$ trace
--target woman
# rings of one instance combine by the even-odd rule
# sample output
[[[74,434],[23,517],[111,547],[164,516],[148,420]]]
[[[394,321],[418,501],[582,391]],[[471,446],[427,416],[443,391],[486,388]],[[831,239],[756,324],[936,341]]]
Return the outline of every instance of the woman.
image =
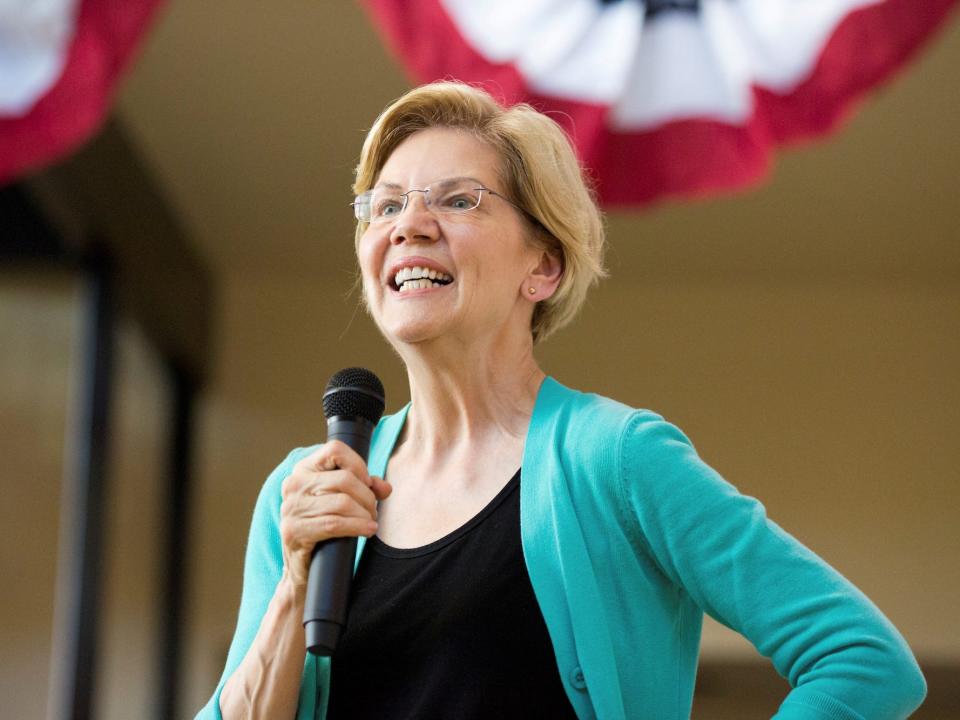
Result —
[[[366,308],[407,367],[412,403],[377,426],[368,463],[338,442],[294,451],[267,480],[256,506],[247,554],[240,617],[222,681],[201,717],[286,718],[580,717],[673,719],[690,716],[703,611],[744,634],[792,685],[777,718],[904,718],[923,701],[925,683],[903,638],[858,590],[766,518],[761,504],[740,494],[700,460],[682,433],[655,414],[571,390],[544,376],[533,355],[534,344],[569,321],[602,271],[602,223],[568,142],[556,123],[525,106],[504,110],[481,91],[454,82],[415,88],[384,111],[366,138],[356,176],[357,249]],[[332,661],[305,656],[301,621],[310,553],[317,541],[359,535],[361,550],[347,627]]]

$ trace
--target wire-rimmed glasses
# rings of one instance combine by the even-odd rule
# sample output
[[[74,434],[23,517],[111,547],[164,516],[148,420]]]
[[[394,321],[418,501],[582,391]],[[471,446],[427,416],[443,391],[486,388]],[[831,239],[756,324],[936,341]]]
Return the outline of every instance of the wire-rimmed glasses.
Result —
[[[459,215],[477,209],[485,193],[499,197],[515,207],[526,215],[525,211],[507,198],[493,190],[484,186],[472,178],[452,178],[437,181],[422,189],[410,189],[403,193],[397,185],[382,185],[357,196],[352,204],[356,220],[367,223],[386,223],[396,220],[406,208],[412,193],[423,193],[424,203],[432,212],[443,215]]]

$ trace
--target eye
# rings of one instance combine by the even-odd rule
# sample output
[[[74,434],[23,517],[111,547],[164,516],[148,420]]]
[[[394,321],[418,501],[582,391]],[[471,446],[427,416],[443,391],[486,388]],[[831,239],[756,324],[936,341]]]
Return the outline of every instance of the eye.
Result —
[[[476,195],[466,191],[456,191],[443,196],[440,206],[443,210],[458,212],[468,211],[474,208],[478,205],[478,198]]]
[[[397,198],[383,198],[378,200],[374,207],[374,216],[379,217],[392,217],[398,214],[402,211],[402,201]]]

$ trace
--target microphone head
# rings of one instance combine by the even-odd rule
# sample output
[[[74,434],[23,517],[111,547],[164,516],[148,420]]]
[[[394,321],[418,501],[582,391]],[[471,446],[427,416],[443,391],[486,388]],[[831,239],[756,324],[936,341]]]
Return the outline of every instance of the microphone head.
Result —
[[[373,424],[378,422],[385,408],[384,389],[381,381],[376,375],[367,369],[354,367],[344,369],[333,375],[328,383],[322,399],[325,418],[330,419],[334,417],[363,418]]]

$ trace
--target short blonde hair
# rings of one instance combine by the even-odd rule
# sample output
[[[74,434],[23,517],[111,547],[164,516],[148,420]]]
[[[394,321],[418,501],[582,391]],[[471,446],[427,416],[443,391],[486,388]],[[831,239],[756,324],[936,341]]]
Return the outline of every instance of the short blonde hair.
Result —
[[[582,305],[589,288],[606,274],[603,264],[605,241],[602,217],[568,137],[555,121],[526,104],[504,108],[483,90],[460,82],[444,81],[417,87],[395,101],[379,116],[366,137],[356,171],[354,192],[360,194],[372,188],[389,157],[403,140],[420,130],[432,127],[447,127],[465,130],[491,145],[502,161],[501,180],[510,199],[540,224],[533,241],[559,254],[563,267],[563,275],[557,291],[549,298],[536,304],[530,329],[536,343],[570,322]],[[357,243],[367,226],[359,222],[356,232]]]

